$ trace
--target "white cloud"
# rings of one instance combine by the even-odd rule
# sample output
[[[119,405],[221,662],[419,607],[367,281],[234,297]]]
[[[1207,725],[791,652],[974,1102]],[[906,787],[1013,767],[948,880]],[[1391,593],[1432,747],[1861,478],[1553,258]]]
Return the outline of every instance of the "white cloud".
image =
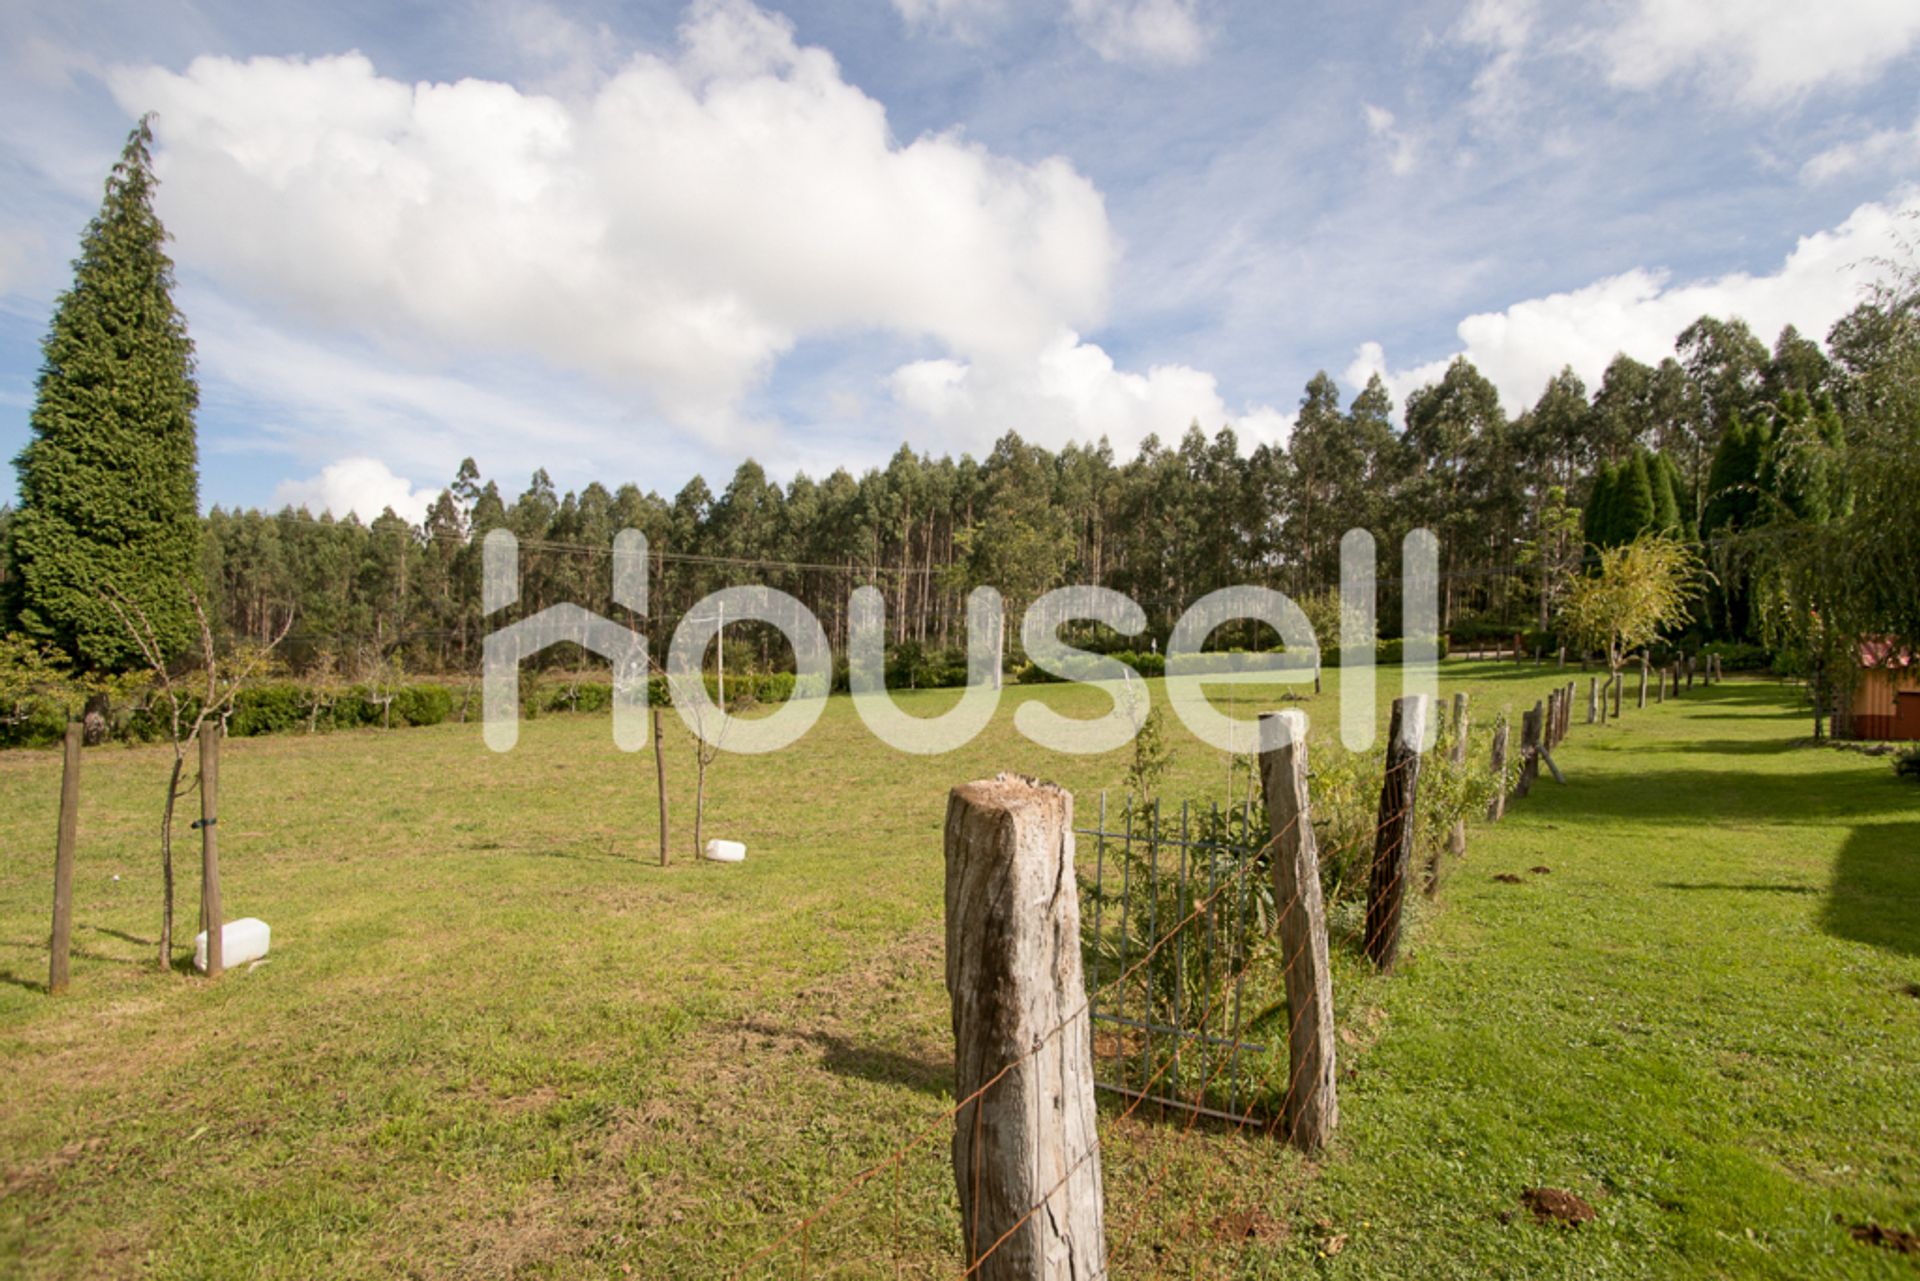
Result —
[[[1007,10],[1007,0],[892,0],[894,7],[910,27],[918,29],[936,29],[952,37],[969,42],[980,38],[984,27],[1001,18]]]
[[[1107,61],[1189,65],[1199,62],[1205,55],[1209,35],[1198,15],[1198,0],[1069,0],[1070,13],[1077,32]]]
[[[888,386],[896,403],[966,445],[982,445],[1012,427],[1031,440],[1056,448],[1070,440],[1089,441],[1104,435],[1121,454],[1130,454],[1147,435],[1157,433],[1163,441],[1175,440],[1195,419],[1210,433],[1231,420],[1244,443],[1284,443],[1294,418],[1268,406],[1248,406],[1235,414],[1223,401],[1213,374],[1182,364],[1155,365],[1143,374],[1118,369],[1104,349],[1064,329],[1043,349],[1037,361],[1011,363],[990,359],[972,363],[943,358],[914,361],[893,371]]]
[[[1920,191],[1907,190],[1892,202],[1862,204],[1837,228],[1802,237],[1777,271],[1766,275],[1737,274],[1673,285],[1663,270],[1636,269],[1566,292],[1520,302],[1501,311],[1468,316],[1457,328],[1463,351],[1496,386],[1509,413],[1531,405],[1554,374],[1567,363],[1592,387],[1617,352],[1652,364],[1672,354],[1676,336],[1701,314],[1743,318],[1769,346],[1776,333],[1790,322],[1806,335],[1822,339],[1832,324],[1861,301],[1863,288],[1882,273],[1877,262],[1898,254],[1909,216],[1920,212]],[[1366,343],[1345,375],[1350,385],[1361,386],[1370,372],[1382,372],[1400,404],[1407,392],[1439,377],[1452,357],[1391,373],[1379,343]]]
[[[316,516],[329,511],[341,519],[351,512],[370,523],[389,508],[411,523],[419,524],[439,494],[439,489],[415,488],[407,480],[394,474],[382,460],[366,457],[352,457],[324,467],[318,474],[303,480],[283,481],[275,490],[271,506],[276,511],[288,506],[304,509]]]
[[[1805,182],[1817,184],[1844,175],[1868,169],[1881,171],[1908,168],[1920,163],[1920,119],[1911,128],[1880,130],[1854,141],[1837,144],[1817,154],[1803,165],[1799,175]]]
[[[743,426],[735,406],[801,338],[875,329],[931,338],[967,358],[1030,359],[1061,329],[1099,321],[1117,248],[1098,191],[1063,159],[1013,163],[953,134],[894,141],[882,106],[843,80],[827,52],[796,45],[789,23],[739,0],[700,0],[688,11],[677,58],[638,55],[584,99],[564,101],[481,80],[411,85],[382,77],[360,54],[309,60],[197,58],[182,75],[158,68],[118,71],[111,83],[124,108],[160,111],[162,206],[181,263],[266,313],[370,337],[418,363],[476,350],[535,357],[646,395],[668,418],[713,440],[736,441]]]
[[[1906,55],[1920,37],[1920,5],[1908,0],[1636,0],[1626,19],[1599,38],[1600,49],[1614,85],[1647,90],[1677,76],[1701,75],[1719,91],[1750,104],[1764,104],[1800,95],[1827,84],[1863,84]]]
[[[1107,61],[1190,66],[1204,58],[1210,34],[1198,15],[1200,0],[1066,0],[1067,17],[1076,35]],[[893,6],[911,28],[930,29],[969,43],[982,39],[985,30],[1007,16],[1008,0],[892,0]]]
[[[1523,88],[1519,73],[1520,64],[1534,33],[1534,0],[1473,0],[1452,33],[1455,41],[1489,50],[1491,55],[1474,77],[1469,98],[1469,108],[1479,119],[1494,125],[1512,125],[1523,104]]]
[[[1369,134],[1385,146],[1388,166],[1395,175],[1404,175],[1412,171],[1416,157],[1416,149],[1413,140],[1405,132],[1395,128],[1395,116],[1390,110],[1371,104],[1363,104],[1363,115]]]

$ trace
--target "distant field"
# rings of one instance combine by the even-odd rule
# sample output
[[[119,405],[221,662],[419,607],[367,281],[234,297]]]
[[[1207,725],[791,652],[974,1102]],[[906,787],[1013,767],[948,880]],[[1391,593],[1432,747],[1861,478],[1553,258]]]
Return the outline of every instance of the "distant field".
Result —
[[[513,754],[486,752],[477,725],[233,740],[223,760],[222,841],[226,910],[272,923],[272,958],[214,983],[154,970],[163,749],[107,747],[86,755],[71,996],[55,1003],[43,991],[58,755],[0,754],[0,1274],[37,1277],[722,1277],[951,1107],[951,1048],[942,975],[940,822],[949,785],[1010,767],[1073,787],[1084,809],[1120,782],[1126,756],[1052,757],[1013,732],[1012,707],[1027,698],[1090,715],[1105,699],[1084,686],[1011,687],[990,732],[946,758],[893,755],[835,698],[808,739],[776,757],[722,758],[709,778],[708,833],[747,841],[749,862],[724,868],[691,859],[692,749],[669,722],[676,865],[656,868],[653,759],[616,751],[606,716],[549,716],[524,724]],[[1114,1276],[1913,1276],[1916,1260],[1850,1238],[1848,1224],[1920,1225],[1920,789],[1857,754],[1795,746],[1809,726],[1783,687],[1738,680],[1594,729],[1579,722],[1558,756],[1569,785],[1544,781],[1495,829],[1480,827],[1435,910],[1421,910],[1400,976],[1382,981],[1339,957],[1343,1128],[1326,1159],[1309,1163],[1268,1140],[1102,1113]],[[959,1226],[942,1130],[900,1169],[855,1192],[754,1276],[953,1276]],[[1560,676],[1528,665],[1448,662],[1441,692],[1469,691],[1477,722],[1533,704]],[[1220,798],[1226,757],[1179,732],[1170,797]],[[1519,1206],[1520,1189],[1545,1184],[1580,1192],[1598,1217],[1574,1230],[1536,1225]],[[181,823],[183,936],[193,930],[198,848]],[[1334,750],[1336,681],[1312,710],[1317,752]],[[952,700],[942,692],[902,696],[922,712]],[[1398,670],[1381,670],[1381,703],[1397,692]]]

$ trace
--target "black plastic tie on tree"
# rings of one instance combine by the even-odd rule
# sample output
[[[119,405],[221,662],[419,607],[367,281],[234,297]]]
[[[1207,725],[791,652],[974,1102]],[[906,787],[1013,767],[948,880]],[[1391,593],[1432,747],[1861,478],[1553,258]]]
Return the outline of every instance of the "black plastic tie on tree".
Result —
[[[190,825],[191,830],[196,830],[217,825],[217,818],[195,819]]]

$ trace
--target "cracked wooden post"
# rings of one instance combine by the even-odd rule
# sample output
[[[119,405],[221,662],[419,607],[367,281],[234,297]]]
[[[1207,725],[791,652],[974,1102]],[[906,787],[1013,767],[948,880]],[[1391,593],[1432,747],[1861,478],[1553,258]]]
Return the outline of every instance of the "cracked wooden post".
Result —
[[[1395,698],[1376,828],[1376,846],[1370,877],[1366,921],[1365,950],[1370,959],[1383,971],[1391,971],[1397,959],[1400,937],[1400,920],[1414,835],[1421,748],[1428,712],[1426,695],[1414,695]]]
[[[1599,700],[1598,696],[1599,684],[1598,676],[1590,677],[1588,694],[1586,723],[1593,724],[1598,721]]]
[[[66,726],[63,748],[63,767],[54,874],[54,895],[50,943],[48,993],[52,996],[62,995],[68,988],[72,917],[72,879],[77,829],[81,751],[84,728],[81,722],[73,721]]]
[[[201,820],[198,824],[202,839],[202,885],[201,908],[206,939],[206,976],[211,979],[223,974],[223,925],[219,870],[217,836],[219,747],[224,728],[217,722],[210,722],[203,728],[199,743]]]
[[[1057,786],[1006,773],[951,790],[944,828],[946,972],[955,1041],[956,1112],[952,1156],[961,1210],[962,1241],[971,1274],[988,1281],[1093,1281],[1107,1276],[1088,1006],[1082,971],[1077,882],[1073,870],[1073,796]]]
[[[1507,787],[1505,773],[1507,765],[1509,730],[1507,720],[1503,716],[1496,722],[1491,751],[1491,770],[1494,781],[1494,792],[1488,808],[1488,822],[1498,822],[1504,815]]]
[[[1453,725],[1454,737],[1450,758],[1456,773],[1465,773],[1470,725],[1468,707],[1468,695],[1464,692],[1456,692],[1453,702]],[[1449,834],[1448,851],[1456,858],[1463,857],[1466,849],[1466,825],[1463,815],[1456,819]],[[1437,872],[1429,884],[1437,888],[1439,878]]]
[[[1624,672],[1618,672],[1614,675],[1611,713],[1614,719],[1618,720],[1622,713],[1622,703],[1625,679]]]
[[[1300,711],[1261,714],[1262,742],[1267,741],[1269,724],[1279,726],[1280,744],[1260,753],[1260,770],[1273,845],[1272,876],[1289,1013],[1290,1086],[1282,1110],[1290,1142],[1307,1153],[1322,1147],[1338,1123],[1335,1032],[1324,905],[1308,791],[1307,717]]]
[[[1643,649],[1640,659],[1639,681],[1637,699],[1637,708],[1643,710],[1647,705],[1650,660],[1648,655]]]
[[[1537,776],[1539,763],[1538,749],[1540,741],[1542,710],[1540,703],[1536,702],[1534,708],[1523,714],[1521,748],[1519,770],[1513,795],[1517,799],[1523,799],[1528,793]]]

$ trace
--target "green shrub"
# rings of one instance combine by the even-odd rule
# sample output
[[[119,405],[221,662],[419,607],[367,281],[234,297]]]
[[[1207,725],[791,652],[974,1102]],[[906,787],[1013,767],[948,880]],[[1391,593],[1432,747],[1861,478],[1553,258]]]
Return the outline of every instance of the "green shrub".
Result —
[[[418,727],[443,723],[451,712],[453,704],[452,692],[441,684],[419,684],[404,687],[396,693],[392,707],[393,723]]]
[[[1736,641],[1716,641],[1702,647],[1702,655],[1714,655],[1718,657],[1722,669],[1726,671],[1761,672],[1769,670],[1772,665],[1772,656],[1764,646]]]
[[[1896,776],[1915,780],[1920,783],[1920,745],[1900,751],[1894,758],[1893,764]]]
[[[269,682],[242,688],[235,696],[228,724],[228,734],[241,737],[283,732],[306,726],[311,697],[308,688],[295,682]]]

